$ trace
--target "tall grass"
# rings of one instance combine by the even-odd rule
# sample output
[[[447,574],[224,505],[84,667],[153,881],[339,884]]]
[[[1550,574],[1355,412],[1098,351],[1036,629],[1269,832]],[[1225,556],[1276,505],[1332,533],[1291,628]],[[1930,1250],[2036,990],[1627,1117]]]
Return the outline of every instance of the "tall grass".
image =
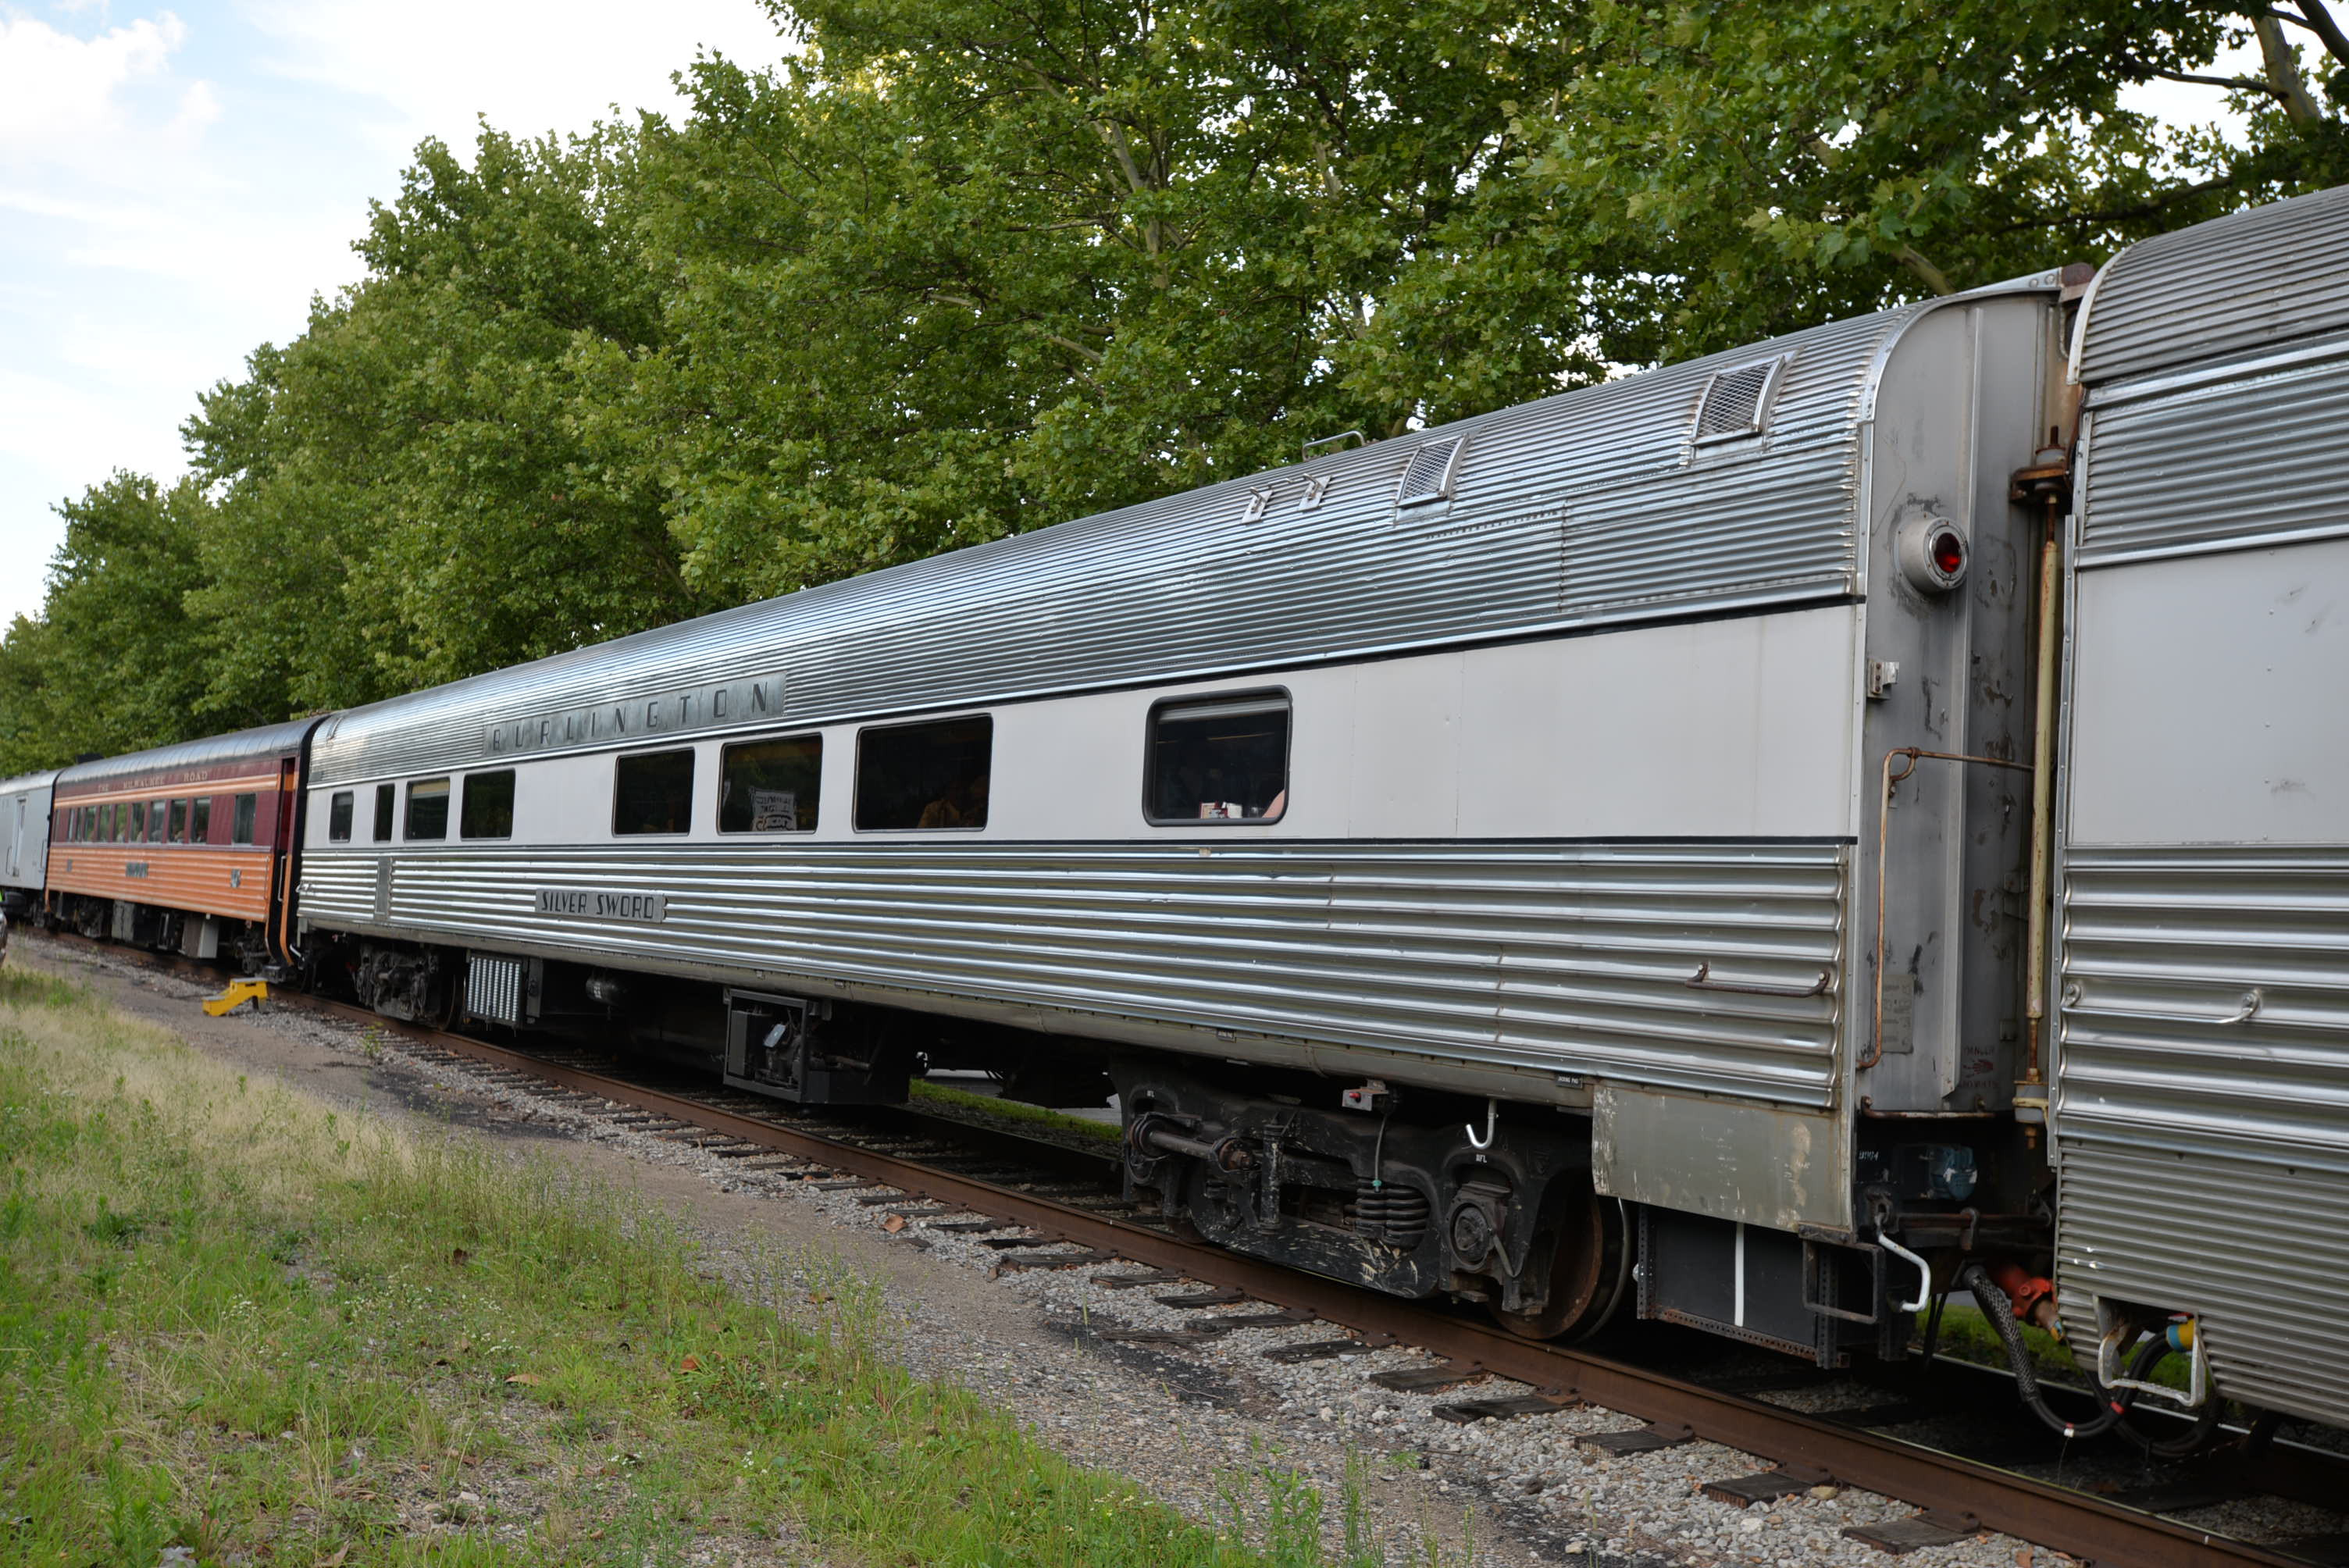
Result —
[[[1260,1558],[1145,1499],[1129,1481],[1069,1465],[968,1390],[916,1379],[898,1365],[877,1291],[824,1259],[771,1257],[731,1284],[697,1272],[695,1249],[661,1211],[543,1162],[520,1163],[475,1142],[416,1138],[241,1075],[45,977],[0,969],[0,1558],[153,1564],[176,1545],[205,1563],[236,1558],[435,1563],[678,1563],[716,1545],[752,1561],[801,1558],[802,1542],[831,1560],[925,1564],[1240,1564]]]

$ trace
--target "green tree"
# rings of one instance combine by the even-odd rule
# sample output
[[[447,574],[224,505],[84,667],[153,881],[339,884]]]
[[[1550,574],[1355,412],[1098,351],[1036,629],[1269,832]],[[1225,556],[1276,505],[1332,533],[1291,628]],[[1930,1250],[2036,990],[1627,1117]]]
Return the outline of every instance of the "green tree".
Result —
[[[50,565],[42,620],[16,619],[0,646],[0,772],[59,766],[83,753],[110,753],[203,735],[210,727],[195,709],[205,672],[190,655],[194,634],[183,599],[202,577],[192,541],[202,532],[210,504],[196,485],[184,482],[166,490],[144,476],[120,472],[58,507],[66,534]]]
[[[191,598],[211,638],[218,675],[206,697],[217,708],[336,707],[486,670],[674,620],[703,607],[683,581],[663,512],[664,492],[638,459],[639,441],[609,416],[662,331],[657,279],[641,263],[625,205],[633,199],[634,136],[616,129],[568,142],[525,143],[484,129],[470,166],[438,142],[424,143],[396,201],[377,206],[360,250],[369,273],[338,300],[318,303],[300,340],[255,353],[243,381],[213,388],[186,429],[198,474],[221,495],[220,523],[206,539],[207,581]]]
[[[1657,0],[1595,0],[1576,46],[1592,64],[1555,94],[1520,101],[1512,128],[1524,154],[1506,178],[1485,183],[1398,284],[1351,369],[1366,392],[1409,393],[1419,365],[1442,362],[1446,383],[1509,397],[1528,395],[1543,368],[1523,356],[1521,337],[1578,338],[1611,363],[1638,365],[1715,351],[1813,323],[2077,261],[2100,262],[2123,244],[2234,209],[2349,179],[2349,46],[2321,0],[2288,11],[2166,0],[2110,0],[2085,7],[1860,0],[1780,6]],[[2250,115],[2249,139],[2233,142],[2205,127],[2165,125],[2122,107],[2125,88],[2158,79],[2194,83]],[[2213,76],[2212,60],[2257,38],[2264,53],[2258,75]],[[2294,39],[2323,60],[2322,81],[2311,84]]]
[[[1545,40],[1577,25],[1574,4],[1510,8],[1476,0],[1140,5],[994,0],[817,0],[798,12],[808,54],[771,74],[706,60],[692,73],[693,114],[647,149],[657,179],[647,250],[677,268],[669,314],[673,345],[644,381],[648,425],[665,428],[674,519],[696,578],[728,596],[772,593],[1293,459],[1300,442],[1356,428],[1389,435],[1415,416],[1410,395],[1365,397],[1343,382],[1336,361],[1404,262],[1509,155],[1506,103],[1559,87],[1572,63]]]

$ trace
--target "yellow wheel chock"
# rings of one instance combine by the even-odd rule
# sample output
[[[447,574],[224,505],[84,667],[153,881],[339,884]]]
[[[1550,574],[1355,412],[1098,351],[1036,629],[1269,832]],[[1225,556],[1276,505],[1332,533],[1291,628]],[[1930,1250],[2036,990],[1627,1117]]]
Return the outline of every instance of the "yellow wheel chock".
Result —
[[[226,990],[219,995],[203,999],[202,1006],[206,1014],[215,1016],[223,1016],[248,1002],[254,1003],[255,1012],[267,998],[269,988],[265,981],[254,979],[238,979],[230,982]]]

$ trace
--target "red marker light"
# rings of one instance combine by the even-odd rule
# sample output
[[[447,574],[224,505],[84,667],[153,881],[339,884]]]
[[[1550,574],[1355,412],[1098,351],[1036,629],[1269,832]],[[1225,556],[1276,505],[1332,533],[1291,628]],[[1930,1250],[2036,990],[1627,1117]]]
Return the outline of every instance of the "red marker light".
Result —
[[[1956,532],[1945,530],[1936,532],[1930,542],[1930,557],[1935,569],[1945,577],[1953,580],[1961,573],[1965,563],[1963,541]]]

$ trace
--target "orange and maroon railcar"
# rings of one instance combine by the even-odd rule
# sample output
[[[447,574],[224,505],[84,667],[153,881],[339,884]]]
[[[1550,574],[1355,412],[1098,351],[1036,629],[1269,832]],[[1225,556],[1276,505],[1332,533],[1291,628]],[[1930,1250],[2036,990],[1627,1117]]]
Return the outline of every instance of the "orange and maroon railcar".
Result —
[[[65,769],[56,779],[47,882],[49,916],[85,934],[204,958],[240,954],[254,967],[290,963],[297,807],[315,718],[302,719],[95,761]]]

